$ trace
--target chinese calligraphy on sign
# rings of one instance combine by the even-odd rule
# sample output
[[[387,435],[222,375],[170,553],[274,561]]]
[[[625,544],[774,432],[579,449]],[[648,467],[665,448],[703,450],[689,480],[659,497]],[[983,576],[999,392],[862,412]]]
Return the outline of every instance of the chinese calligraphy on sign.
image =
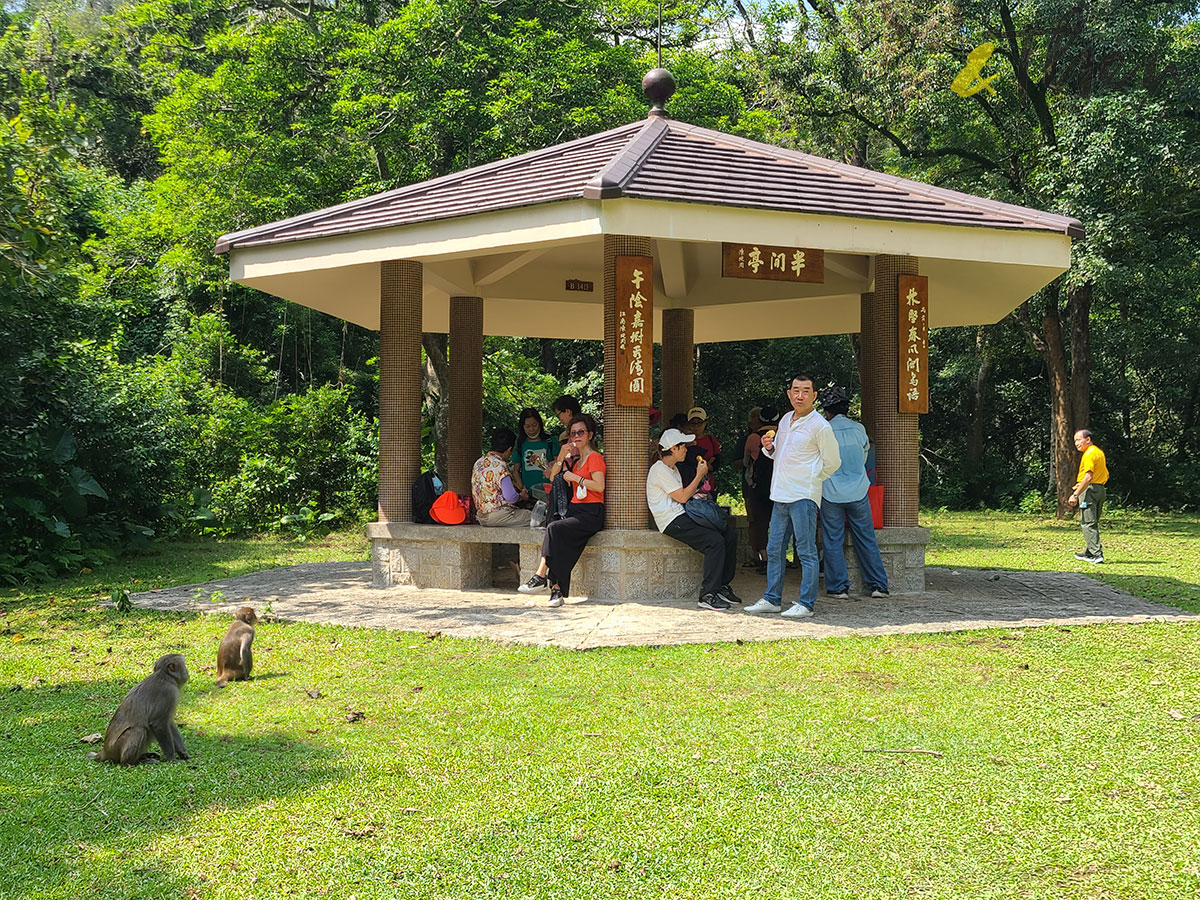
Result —
[[[824,250],[735,243],[722,242],[722,277],[741,278],[795,282],[824,283]]]
[[[616,343],[617,404],[624,406],[651,406],[653,351],[653,258],[638,256],[618,256],[615,261],[616,299]]]
[[[928,392],[928,277],[916,275],[899,275],[898,280],[899,395],[899,411],[903,413],[927,413],[929,409]]]

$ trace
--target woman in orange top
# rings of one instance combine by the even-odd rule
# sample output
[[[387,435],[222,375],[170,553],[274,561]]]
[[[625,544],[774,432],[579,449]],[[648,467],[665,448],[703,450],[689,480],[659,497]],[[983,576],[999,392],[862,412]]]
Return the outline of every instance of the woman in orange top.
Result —
[[[535,574],[519,589],[521,593],[536,593],[550,586],[549,608],[560,607],[569,594],[571,573],[590,537],[603,528],[605,512],[604,499],[606,464],[603,456],[595,447],[598,426],[594,418],[584,413],[571,419],[567,439],[550,471],[551,482],[561,472],[567,485],[573,492],[566,517],[552,522],[547,526],[542,547],[542,559]]]

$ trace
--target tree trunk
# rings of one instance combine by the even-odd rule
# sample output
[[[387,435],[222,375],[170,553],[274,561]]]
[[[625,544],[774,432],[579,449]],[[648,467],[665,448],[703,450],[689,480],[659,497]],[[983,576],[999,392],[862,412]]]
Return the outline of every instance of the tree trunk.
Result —
[[[1088,283],[1069,289],[1067,307],[1070,322],[1071,368],[1070,380],[1071,394],[1072,431],[1090,427],[1090,378],[1091,366],[1090,337],[1090,313],[1092,302],[1092,285]]]
[[[444,480],[448,475],[448,458],[447,454],[449,427],[449,368],[447,358],[448,334],[423,333],[422,342],[426,355],[426,367],[423,384],[426,404],[430,407],[434,417],[435,435],[435,469]]]
[[[542,369],[546,374],[557,377],[557,363],[556,356],[552,339],[544,338],[540,340],[540,354]]]
[[[1200,370],[1196,374],[1193,380],[1186,404],[1184,409],[1181,427],[1177,438],[1176,457],[1182,464],[1187,458],[1189,447],[1193,446],[1189,441],[1191,431],[1196,423],[1197,407],[1200,402]]]
[[[1058,310],[1054,304],[1043,317],[1042,331],[1045,348],[1042,353],[1047,369],[1050,387],[1052,432],[1052,457],[1057,499],[1057,517],[1066,518],[1073,512],[1067,501],[1075,482],[1075,475],[1077,470],[1073,440],[1071,387]]]
[[[968,498],[975,502],[983,499],[984,481],[982,477],[986,423],[986,404],[988,399],[995,362],[991,349],[991,334],[988,328],[980,327],[977,331],[978,366],[972,389],[972,414],[967,437],[966,454],[968,477],[966,488]]]

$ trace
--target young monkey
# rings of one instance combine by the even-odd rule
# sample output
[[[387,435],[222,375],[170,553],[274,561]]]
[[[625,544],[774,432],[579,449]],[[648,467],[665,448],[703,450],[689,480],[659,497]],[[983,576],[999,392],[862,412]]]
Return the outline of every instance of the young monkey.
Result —
[[[249,680],[251,676],[252,660],[251,647],[255,633],[254,625],[258,621],[254,609],[245,605],[236,612],[235,619],[222,639],[218,651],[218,668],[216,685],[223,688],[229,680]]]

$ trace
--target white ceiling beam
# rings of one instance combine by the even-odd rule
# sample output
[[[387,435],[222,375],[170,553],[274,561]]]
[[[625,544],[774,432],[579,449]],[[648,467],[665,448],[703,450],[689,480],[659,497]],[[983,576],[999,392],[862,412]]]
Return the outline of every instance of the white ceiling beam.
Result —
[[[514,253],[499,254],[476,258],[472,263],[475,284],[479,286],[491,285],[507,277],[545,254],[549,247],[540,247]]]
[[[858,256],[829,253],[825,253],[824,264],[826,270],[831,271],[853,281],[860,281],[866,284],[870,275],[870,258],[865,256]]]
[[[687,297],[689,291],[690,279],[683,243],[679,241],[661,239],[656,242],[659,268],[665,294],[671,297],[682,299]]]
[[[454,296],[478,296],[479,292],[469,260],[455,259],[432,262],[426,262],[423,268],[423,279],[440,290]]]

